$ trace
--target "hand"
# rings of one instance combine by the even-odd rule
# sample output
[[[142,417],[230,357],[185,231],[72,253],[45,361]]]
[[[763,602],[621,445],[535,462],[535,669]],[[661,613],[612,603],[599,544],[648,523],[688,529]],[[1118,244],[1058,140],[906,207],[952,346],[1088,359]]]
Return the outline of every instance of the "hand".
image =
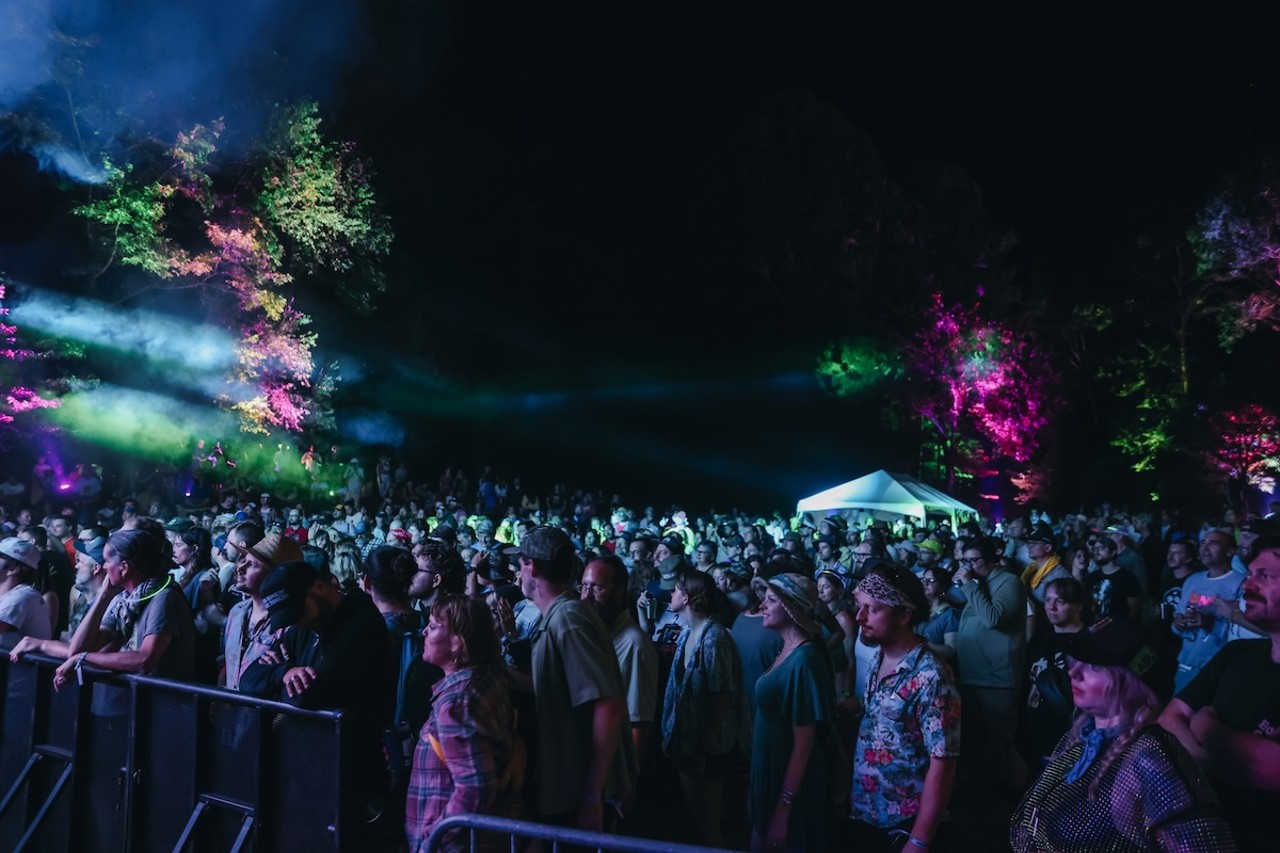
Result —
[[[790,810],[787,806],[780,810],[776,807],[764,840],[766,850],[782,850],[786,844]]]
[[[69,658],[56,668],[53,678],[53,685],[56,690],[60,690],[63,685],[70,679],[74,677],[75,664],[80,655],[76,655]]]
[[[603,832],[603,800],[597,796],[593,801],[584,800],[579,807],[577,819],[577,827],[584,830],[598,832]]]
[[[969,568],[967,566],[963,566],[955,572],[953,576],[953,585],[961,586],[969,581],[971,576]]]
[[[32,652],[41,653],[43,649],[43,641],[34,637],[24,636],[18,642],[11,651],[10,656],[11,663],[18,663],[23,653],[28,652]]]
[[[1216,727],[1221,725],[1217,713],[1211,706],[1205,706],[1194,712],[1188,723],[1190,730],[1197,740],[1203,743]]]
[[[1234,601],[1227,600],[1219,597],[1214,599],[1209,609],[1216,619],[1230,620],[1231,616],[1237,611],[1237,607]]]
[[[276,665],[282,663],[285,659],[279,649],[272,649],[263,653],[258,657],[257,662],[267,665]]]
[[[290,669],[286,672],[283,682],[287,695],[291,698],[297,698],[308,691],[316,679],[316,673],[313,668],[306,666],[298,666]]]
[[[500,595],[495,594],[491,600],[490,609],[494,619],[495,625],[501,636],[511,636],[516,632],[515,619],[510,603]]]

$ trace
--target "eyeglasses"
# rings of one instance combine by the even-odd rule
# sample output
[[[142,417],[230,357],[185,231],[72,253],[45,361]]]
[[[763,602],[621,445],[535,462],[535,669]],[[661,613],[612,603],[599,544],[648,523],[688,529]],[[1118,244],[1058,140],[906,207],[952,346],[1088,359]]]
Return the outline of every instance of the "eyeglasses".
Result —
[[[923,584],[928,585],[936,585],[939,581],[935,578],[929,577],[925,577],[922,581]]]
[[[982,558],[961,558],[959,561],[960,564],[965,565],[974,565],[982,562]]]
[[[606,592],[610,589],[607,585],[594,584],[580,584],[579,589],[593,595]]]

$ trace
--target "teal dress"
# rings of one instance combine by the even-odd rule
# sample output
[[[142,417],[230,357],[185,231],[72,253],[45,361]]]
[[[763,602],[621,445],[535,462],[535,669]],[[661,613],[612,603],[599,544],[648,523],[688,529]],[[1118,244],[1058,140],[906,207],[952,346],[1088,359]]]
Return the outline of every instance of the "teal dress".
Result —
[[[815,741],[803,781],[791,807],[787,841],[787,850],[826,850],[826,832],[831,805],[828,787],[830,750],[824,745],[834,716],[834,677],[826,650],[814,642],[806,642],[779,664],[762,675],[756,685],[757,706],[754,729],[749,804],[753,830],[762,836],[766,833],[778,802],[784,776],[793,748],[793,727],[816,723]]]

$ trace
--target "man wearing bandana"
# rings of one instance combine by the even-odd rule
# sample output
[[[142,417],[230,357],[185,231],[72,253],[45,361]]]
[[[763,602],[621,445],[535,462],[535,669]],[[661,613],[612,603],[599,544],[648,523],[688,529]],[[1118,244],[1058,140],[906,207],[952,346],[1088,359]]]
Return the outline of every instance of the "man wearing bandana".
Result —
[[[901,850],[916,853],[945,849],[937,835],[953,786],[960,745],[960,699],[950,667],[935,655],[912,627],[925,618],[929,610],[920,580],[909,570],[889,564],[873,569],[856,587],[857,619],[864,642],[877,648],[867,682],[865,708],[855,751],[851,804],[852,830],[848,848],[874,852]]]

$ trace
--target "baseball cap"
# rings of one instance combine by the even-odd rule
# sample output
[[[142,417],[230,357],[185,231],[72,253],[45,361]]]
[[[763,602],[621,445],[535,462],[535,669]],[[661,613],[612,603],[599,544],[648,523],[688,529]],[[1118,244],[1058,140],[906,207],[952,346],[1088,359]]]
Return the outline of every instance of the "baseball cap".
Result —
[[[1047,524],[1043,522],[1037,522],[1031,529],[1024,539],[1028,542],[1033,542],[1046,543],[1056,548],[1057,540],[1052,528]]]
[[[542,526],[529,531],[523,538],[520,545],[503,548],[504,555],[517,555],[532,559],[555,561],[559,559],[571,559],[574,552],[574,546],[566,534],[558,528],[547,526]]]
[[[104,561],[104,556],[103,552],[107,541],[105,537],[99,536],[86,541],[79,539],[74,540],[74,546],[76,550],[90,557],[96,563],[101,565]]]
[[[452,547],[457,544],[457,535],[455,530],[450,524],[444,523],[440,523],[430,533],[428,538],[434,539]]]
[[[1160,696],[1167,699],[1171,682],[1170,662],[1165,660],[1146,642],[1140,627],[1128,621],[1105,618],[1086,628],[1074,633],[1053,635],[1058,649],[1072,658],[1083,663],[1107,666],[1125,667],[1138,676]]]
[[[0,542],[0,554],[23,564],[32,569],[38,569],[40,558],[40,552],[34,544],[26,540],[15,537],[9,537]]]
[[[664,544],[674,553],[683,553],[685,549],[685,540],[678,534],[672,533],[663,537],[660,541]]]
[[[679,575],[691,569],[680,555],[673,554],[667,557],[658,565],[659,583],[660,588],[666,591],[674,589]]]
[[[190,529],[195,526],[194,522],[190,519],[185,517],[174,517],[164,524],[163,526],[166,531],[180,533]]]
[[[320,573],[311,565],[301,560],[278,565],[263,581],[260,593],[268,612],[268,624],[273,631],[296,624],[304,615],[306,594],[320,577]]]

